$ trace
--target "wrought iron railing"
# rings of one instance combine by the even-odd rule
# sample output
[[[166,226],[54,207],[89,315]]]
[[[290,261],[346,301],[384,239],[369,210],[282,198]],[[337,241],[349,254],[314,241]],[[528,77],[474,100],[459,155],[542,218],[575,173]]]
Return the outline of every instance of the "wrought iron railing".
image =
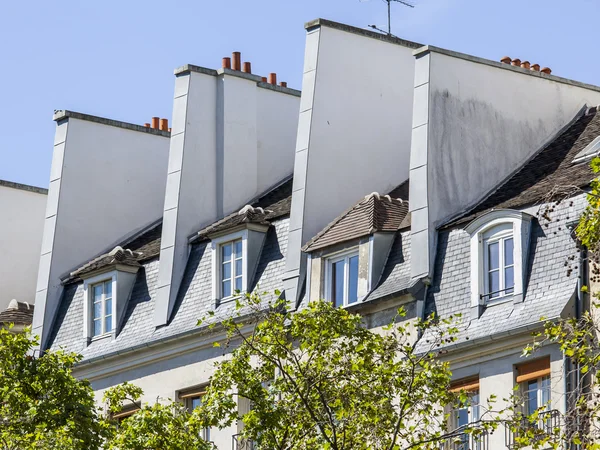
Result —
[[[254,442],[251,440],[245,439],[239,434],[237,434],[232,436],[232,450],[254,450]]]
[[[474,424],[469,425],[461,426],[448,435],[441,443],[440,450],[489,450],[489,432],[480,425]]]
[[[516,447],[519,438],[526,438],[533,442],[539,442],[545,438],[554,436],[561,425],[561,413],[557,410],[552,410],[539,413],[536,419],[532,419],[525,417],[516,423],[510,422],[505,426],[506,436],[506,444],[507,448],[512,449]]]

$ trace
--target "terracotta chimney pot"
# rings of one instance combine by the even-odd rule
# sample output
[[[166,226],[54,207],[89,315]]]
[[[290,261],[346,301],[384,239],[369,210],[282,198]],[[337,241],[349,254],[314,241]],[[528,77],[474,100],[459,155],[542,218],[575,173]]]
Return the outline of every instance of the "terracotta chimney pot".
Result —
[[[244,62],[243,64],[242,71],[246,73],[252,73],[251,67],[251,63],[249,62]]]
[[[530,63],[529,61],[525,61],[521,63],[521,68],[528,69],[530,69]]]
[[[225,69],[231,69],[231,58],[228,57],[224,57],[222,60],[222,68]]]
[[[517,59],[512,60],[512,65],[515,66],[520,66],[521,62],[521,60],[517,58]]]
[[[551,70],[550,68],[546,67],[545,67],[541,69],[541,72],[546,74],[549,75],[550,75],[552,71]]]
[[[241,70],[241,53],[239,52],[233,52],[232,55],[232,70],[239,71]]]
[[[540,65],[536,63],[537,64],[532,64],[531,66],[531,70],[536,71],[540,71]]]
[[[262,81],[262,82],[267,83],[267,77],[261,77]]]
[[[282,81],[280,84],[281,87],[287,88],[287,82]]]
[[[168,128],[168,132],[171,133],[172,128]]]
[[[160,120],[160,130],[165,131],[167,131],[169,127],[168,126],[168,119],[164,118],[163,118],[161,119]]]
[[[270,73],[268,77],[268,83],[275,85],[277,84],[277,74],[275,73]]]
[[[150,128],[150,123],[145,123],[144,126],[148,128]]]
[[[503,63],[507,64],[511,64],[512,59],[508,56],[506,56],[502,58],[499,60]]]
[[[152,117],[152,123],[151,127],[154,129],[159,129],[159,117]]]

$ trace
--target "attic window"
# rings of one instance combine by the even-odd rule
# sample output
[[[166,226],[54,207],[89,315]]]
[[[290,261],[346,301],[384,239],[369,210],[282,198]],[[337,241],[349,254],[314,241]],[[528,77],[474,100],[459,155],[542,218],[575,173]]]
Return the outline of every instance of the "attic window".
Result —
[[[358,301],[358,276],[359,258],[358,251],[356,250],[345,254],[327,259],[327,271],[326,278],[328,299],[337,307],[354,304]]]
[[[598,136],[589,144],[581,151],[577,154],[573,160],[573,163],[577,163],[585,161],[590,159],[600,154],[600,136]]]

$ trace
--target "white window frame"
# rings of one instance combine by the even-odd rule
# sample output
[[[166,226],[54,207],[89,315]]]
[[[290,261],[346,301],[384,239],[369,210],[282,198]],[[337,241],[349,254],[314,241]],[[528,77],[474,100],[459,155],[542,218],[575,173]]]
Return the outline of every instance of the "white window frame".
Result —
[[[465,226],[465,230],[470,236],[470,245],[471,267],[470,275],[471,287],[471,300],[472,318],[478,318],[486,301],[483,297],[486,293],[486,280],[487,274],[485,270],[487,257],[484,244],[486,234],[495,228],[505,226],[512,227],[514,260],[514,286],[513,293],[504,296],[501,301],[495,299],[487,305],[497,304],[512,300],[516,303],[523,301],[525,274],[525,270],[528,259],[532,216],[522,211],[503,209],[489,211]]]
[[[472,391],[466,393],[470,400],[474,393],[477,395],[477,403],[470,402],[467,408],[452,408],[450,412],[450,426],[451,430],[456,430],[459,428],[458,421],[458,412],[462,409],[468,409],[469,423],[461,426],[465,426],[479,421],[481,416],[481,405],[480,390],[479,389]],[[477,416],[475,419],[475,412],[477,412]]]
[[[545,375],[534,380],[539,384],[536,392],[537,398],[538,409],[543,407],[544,409],[540,412],[550,412],[552,408],[551,401],[552,403],[552,398],[551,375]],[[528,411],[528,394],[530,391],[528,388],[529,383],[533,381],[533,380],[524,381],[520,383],[520,390],[523,397],[524,403],[524,413],[528,415],[532,414],[534,411]],[[547,378],[549,384],[548,395],[548,401],[545,403],[543,400],[543,396],[542,381]]]
[[[333,264],[343,260],[345,260],[344,269],[344,296],[342,304],[343,307],[354,305],[360,302],[359,289],[357,285],[357,298],[355,302],[350,304],[348,303],[349,271],[350,264],[349,263],[350,258],[357,256],[360,265],[359,247],[357,247],[350,250],[347,250],[341,253],[335,254],[327,257],[325,267],[325,288],[324,297],[329,301],[333,302],[333,286],[332,271]],[[357,276],[357,284],[359,282]]]
[[[101,274],[84,280],[84,339],[89,340],[96,340],[115,335],[118,323],[117,310],[117,271]],[[93,319],[93,287],[101,283],[107,282],[112,283],[112,330],[98,335],[94,336]],[[104,315],[102,326],[104,329]]]
[[[512,297],[514,293],[515,263],[515,259],[514,232],[512,227],[503,229],[501,225],[493,228],[483,235],[483,280],[482,301],[487,304],[501,301],[507,297]],[[489,266],[489,245],[498,243],[499,260],[498,261],[499,283],[499,295],[496,297],[491,297],[492,292],[489,280],[490,267]],[[513,292],[507,293],[505,282],[505,269],[512,266],[506,264],[505,241],[509,239],[513,239],[513,284],[512,288]],[[486,238],[486,234],[495,230],[499,230],[494,232]]]
[[[235,298],[246,293],[248,289],[247,279],[248,277],[248,231],[247,229],[221,237],[215,238],[211,241],[212,249],[213,283],[213,298],[220,300],[226,300]],[[242,288],[239,295],[234,291],[234,267],[232,267],[232,290],[231,295],[227,297],[223,297],[222,292],[222,262],[221,248],[229,243],[233,243],[241,239],[242,245]]]

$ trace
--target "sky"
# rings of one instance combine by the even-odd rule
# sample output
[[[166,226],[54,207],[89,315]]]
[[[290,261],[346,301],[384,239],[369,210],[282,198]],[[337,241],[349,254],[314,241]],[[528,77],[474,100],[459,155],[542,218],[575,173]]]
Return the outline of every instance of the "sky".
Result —
[[[188,63],[217,69],[223,57],[240,50],[243,61],[251,61],[253,72],[258,74],[277,73],[279,81],[287,81],[290,87],[300,89],[305,39],[304,23],[320,17],[360,27],[374,24],[382,28],[387,26],[387,10],[384,0],[104,0],[18,1],[0,0],[0,40],[3,44],[0,56],[0,120],[3,130],[0,146],[0,179],[44,187],[48,186],[55,125],[51,118],[55,109],[66,109],[139,124],[149,122],[152,116],[171,117],[174,80],[173,69]],[[415,8],[393,4],[392,33],[405,39],[496,60],[506,55],[550,67],[555,75],[600,85],[600,64],[597,19],[600,15],[600,0],[411,0]],[[381,66],[371,70],[384,70],[386,61],[381,61]]]

